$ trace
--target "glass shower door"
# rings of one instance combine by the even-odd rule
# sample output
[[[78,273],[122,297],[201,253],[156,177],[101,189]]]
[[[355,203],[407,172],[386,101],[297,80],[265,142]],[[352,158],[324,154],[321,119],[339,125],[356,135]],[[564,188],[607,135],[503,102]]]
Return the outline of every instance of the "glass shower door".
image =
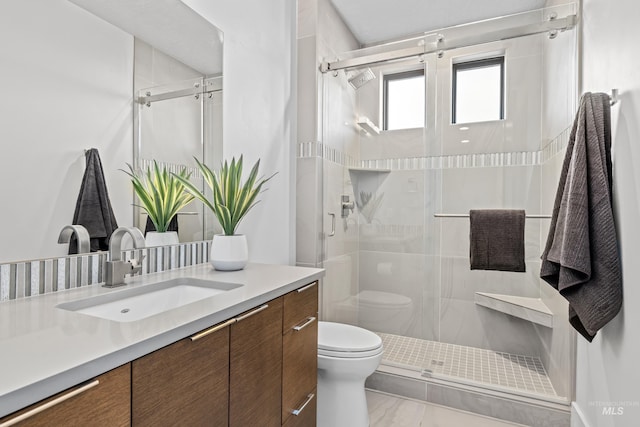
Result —
[[[336,75],[324,73],[322,81],[322,97],[323,119],[319,149],[321,154],[322,182],[320,189],[322,193],[322,263],[326,271],[322,291],[322,320],[358,324],[357,304],[355,300],[358,284],[358,216],[349,175],[349,167],[355,166],[358,155],[358,146],[359,132],[356,125],[355,94],[343,72]]]

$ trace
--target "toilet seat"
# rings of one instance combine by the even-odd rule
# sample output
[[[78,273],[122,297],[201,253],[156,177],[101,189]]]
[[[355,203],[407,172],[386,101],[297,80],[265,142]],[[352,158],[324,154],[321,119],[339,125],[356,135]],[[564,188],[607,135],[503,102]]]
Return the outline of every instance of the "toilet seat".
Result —
[[[384,308],[403,309],[412,306],[412,300],[406,296],[382,291],[365,290],[359,292],[356,297],[357,302],[360,304],[367,305],[373,308]]]
[[[318,354],[322,356],[341,358],[362,358],[375,356],[379,354],[383,351],[381,338],[376,334],[365,329],[350,325],[345,324],[321,321],[318,325]]]

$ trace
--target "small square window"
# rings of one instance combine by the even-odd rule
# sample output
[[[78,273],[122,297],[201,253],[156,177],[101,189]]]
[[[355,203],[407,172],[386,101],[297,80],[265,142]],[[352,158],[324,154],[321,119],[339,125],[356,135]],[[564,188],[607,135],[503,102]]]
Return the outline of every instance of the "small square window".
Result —
[[[384,130],[393,130],[424,127],[425,121],[425,78],[424,69],[386,75],[383,80],[384,88],[383,96],[384,98],[383,126]]]
[[[499,57],[459,63],[453,65],[452,123],[466,123],[499,120],[504,119],[504,56]]]

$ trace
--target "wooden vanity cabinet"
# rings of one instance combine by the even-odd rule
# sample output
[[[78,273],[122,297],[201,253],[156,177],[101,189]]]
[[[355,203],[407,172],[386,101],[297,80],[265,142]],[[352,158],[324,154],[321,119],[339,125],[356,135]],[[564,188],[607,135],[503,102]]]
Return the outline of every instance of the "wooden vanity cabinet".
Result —
[[[98,427],[129,426],[131,410],[130,387],[130,363],[114,369],[91,380],[62,392],[17,412],[0,419],[0,426],[40,427],[59,426],[94,426]]]
[[[317,281],[284,295],[283,324],[283,348],[282,352],[283,364],[282,424],[288,427],[293,426],[314,426],[316,418],[317,355],[318,318],[318,290]]]
[[[253,426],[268,427],[272,426],[277,427],[281,425],[282,361],[282,324],[283,296],[236,317],[237,321],[230,328],[230,381],[229,404],[229,427],[242,427]]]
[[[144,426],[203,426],[207,425],[224,427],[228,425],[229,359],[229,322],[224,322],[154,352],[132,362],[132,423],[133,427]]]
[[[34,426],[150,426],[281,427],[310,427],[316,424],[317,340],[318,285],[314,282],[203,331],[153,352],[80,385],[6,417],[0,420],[0,427],[7,425]],[[30,415],[18,424],[11,422],[24,414]]]

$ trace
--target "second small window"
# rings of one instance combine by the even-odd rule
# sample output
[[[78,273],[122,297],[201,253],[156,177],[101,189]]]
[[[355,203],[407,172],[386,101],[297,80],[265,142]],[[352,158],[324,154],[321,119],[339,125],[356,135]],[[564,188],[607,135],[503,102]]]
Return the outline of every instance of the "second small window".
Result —
[[[504,119],[504,56],[499,57],[453,64],[452,107],[452,123],[465,123],[498,120]]]

